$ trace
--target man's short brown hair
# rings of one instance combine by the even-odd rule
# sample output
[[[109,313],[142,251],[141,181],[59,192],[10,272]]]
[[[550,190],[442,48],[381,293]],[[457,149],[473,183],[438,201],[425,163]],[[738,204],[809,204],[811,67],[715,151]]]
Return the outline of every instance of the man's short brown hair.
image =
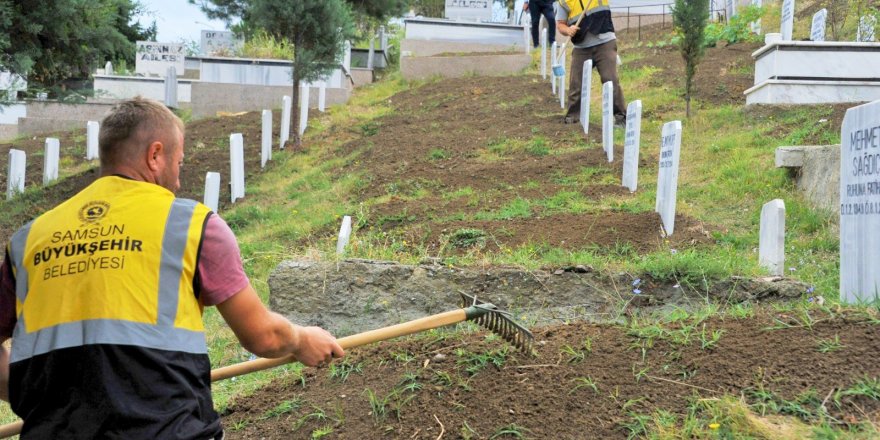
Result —
[[[172,129],[176,126],[182,134],[184,130],[184,122],[160,102],[138,96],[119,103],[112,108],[110,112],[102,121],[99,133],[99,143],[100,161],[102,167],[110,167],[124,162],[129,158],[136,155],[153,141],[158,140],[162,141],[170,146],[176,145],[176,137]]]

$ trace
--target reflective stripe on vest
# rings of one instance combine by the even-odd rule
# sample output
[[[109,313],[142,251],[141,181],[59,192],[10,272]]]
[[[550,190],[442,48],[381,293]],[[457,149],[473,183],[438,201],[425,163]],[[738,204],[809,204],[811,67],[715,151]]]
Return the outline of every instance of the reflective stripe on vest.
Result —
[[[115,177],[103,177],[69,200],[21,229],[13,237],[9,249],[15,272],[18,318],[13,336],[12,363],[55,350],[92,344],[115,344],[200,354],[207,353],[201,318],[201,309],[192,287],[203,226],[211,210],[193,200],[177,199],[169,191],[152,184]],[[90,215],[99,219],[90,223]]]
[[[609,0],[558,0],[559,4],[568,10],[568,19],[567,21],[569,25],[574,24],[585,9],[588,16],[596,12],[610,10]]]

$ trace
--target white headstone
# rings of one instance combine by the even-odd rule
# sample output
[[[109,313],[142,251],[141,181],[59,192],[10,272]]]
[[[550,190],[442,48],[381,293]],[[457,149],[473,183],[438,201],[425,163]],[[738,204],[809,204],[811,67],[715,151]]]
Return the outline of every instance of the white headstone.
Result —
[[[108,60],[105,64],[105,68],[104,68],[106,76],[107,75],[114,75],[114,71],[112,63],[109,61]]]
[[[726,17],[728,21],[734,16],[738,13],[736,9],[737,5],[737,1],[735,0],[725,0],[725,5]]]
[[[548,33],[545,31],[540,33],[540,67],[542,79],[547,79],[547,49]]]
[[[566,79],[566,75],[559,76],[559,83],[558,90],[559,92],[560,108],[565,109],[566,88],[565,83]],[[566,54],[564,50],[560,50],[560,62],[562,66],[566,66]]]
[[[750,24],[752,32],[756,34],[761,34],[761,19],[759,18]],[[759,8],[762,7],[762,0],[751,0],[751,5]]]
[[[792,39],[793,25],[795,9],[795,0],[783,0],[781,15],[781,31],[783,41],[791,41]]]
[[[378,30],[378,34],[379,46],[380,50],[385,51],[388,47],[388,40],[386,32],[385,26],[380,26]]]
[[[310,88],[308,85],[300,86],[300,118],[298,130],[301,137],[307,127],[308,118],[309,102],[310,97],[309,94]]]
[[[811,41],[825,41],[827,10],[824,8],[815,13],[812,18],[811,33]]]
[[[87,121],[87,131],[86,160],[94,160],[99,158],[99,147],[98,143],[99,131],[99,123],[95,121]]]
[[[352,48],[350,40],[346,40],[344,44],[343,51],[343,66],[346,72],[351,73],[351,48]]]
[[[613,125],[614,121],[613,116],[613,83],[609,81],[603,84],[602,119],[602,131],[603,148],[606,153],[609,162],[613,162]]]
[[[280,149],[284,149],[286,142],[289,140],[291,111],[291,97],[285,95],[282,99],[281,127],[280,130]]]
[[[231,166],[230,175],[230,185],[231,201],[233,204],[236,200],[245,196],[245,171],[243,137],[241,133],[235,133],[230,135],[230,162]]]
[[[530,55],[531,42],[530,31],[530,27],[524,24],[522,26],[523,31],[524,43],[524,50],[526,55]]]
[[[15,149],[10,149],[9,152],[8,171],[7,194],[7,201],[13,198],[15,194],[24,192],[26,164],[26,153],[23,151]]]
[[[368,69],[372,70],[374,66],[375,48],[375,38],[371,38],[369,42],[369,46],[367,62],[367,69]]]
[[[141,41],[136,41],[136,62],[135,71],[148,76],[152,75],[157,76],[161,76],[165,75],[169,66],[175,66],[178,72],[183,72],[185,69],[184,62],[186,53],[184,44],[180,43],[165,43]]]
[[[589,128],[589,121],[592,75],[592,60],[586,60],[583,65],[580,100],[580,121],[582,125],[584,134],[588,134]]]
[[[445,18],[456,20],[471,21],[485,21],[487,22],[492,20],[492,0],[445,0]]]
[[[221,179],[220,173],[216,172],[207,172],[205,181],[204,204],[210,208],[214,213],[218,212],[219,204],[220,187]]]
[[[261,167],[264,168],[268,160],[271,160],[272,148],[271,150],[272,134],[272,114],[271,110],[264,109],[262,112],[261,155]]]
[[[874,31],[876,23],[876,18],[873,16],[864,16],[860,18],[859,23],[857,30],[857,42],[874,42],[875,38],[875,33]]]
[[[663,228],[667,236],[673,235],[674,230],[677,190],[677,183],[679,168],[679,161],[682,129],[680,121],[672,121],[663,125],[661,133],[661,142],[655,211],[660,214]]]
[[[318,104],[318,110],[321,112],[325,112],[326,102],[326,86],[323,81],[319,87]]]
[[[344,253],[346,245],[348,245],[352,229],[352,221],[351,217],[346,215],[343,218],[340,230],[338,236],[336,253],[340,255]]]
[[[177,92],[178,88],[177,71],[174,66],[169,66],[166,72],[166,75],[164,80],[165,96],[165,106],[171,108],[178,108],[178,101]]]
[[[552,91],[553,95],[556,95],[556,89],[558,80],[556,76],[552,71],[553,66],[557,64],[557,43],[555,40],[551,45],[551,52],[550,52],[552,64],[551,67],[551,83]]]
[[[852,108],[846,112],[841,129],[840,178],[840,291],[842,302],[874,301],[880,295],[880,271],[878,265],[880,254],[880,191],[880,109],[880,100]]]
[[[759,256],[759,264],[767,269],[771,275],[782,276],[784,271],[785,218],[785,205],[783,200],[779,199],[775,199],[762,206],[760,221]]]
[[[243,42],[235,37],[234,33],[230,31],[201,30],[200,41],[200,52],[202,56],[217,56],[232,57],[237,49]]]
[[[637,100],[630,103],[627,108],[627,113],[623,165],[622,185],[628,188],[631,192],[635,192],[637,188],[638,176],[638,167],[640,144],[640,136],[642,105],[641,100]]]
[[[46,138],[45,143],[44,152],[43,175],[43,184],[45,185],[57,179],[58,177],[58,173],[60,154],[60,143],[58,138]]]

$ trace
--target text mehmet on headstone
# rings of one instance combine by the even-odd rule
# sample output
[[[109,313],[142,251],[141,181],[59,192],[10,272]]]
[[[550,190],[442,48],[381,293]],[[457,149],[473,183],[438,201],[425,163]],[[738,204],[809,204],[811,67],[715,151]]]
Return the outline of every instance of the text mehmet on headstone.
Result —
[[[849,109],[844,117],[841,132],[840,205],[840,267],[841,301],[854,302],[862,300],[873,300],[880,295],[880,272],[876,269],[880,255],[880,174],[880,100]]]

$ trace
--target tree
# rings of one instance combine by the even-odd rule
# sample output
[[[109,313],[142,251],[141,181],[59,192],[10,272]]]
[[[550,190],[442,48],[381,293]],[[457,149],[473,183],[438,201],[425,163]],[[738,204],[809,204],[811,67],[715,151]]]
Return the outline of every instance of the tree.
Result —
[[[141,11],[140,3],[130,0],[18,0],[14,1],[0,0],[0,68],[27,77],[29,83],[49,88],[57,86],[66,79],[87,77],[93,69],[107,60],[127,59],[133,61],[135,53],[134,39],[155,36],[155,25],[145,29],[136,24],[131,24],[131,19]]]
[[[690,104],[694,78],[697,66],[705,52],[705,30],[709,16],[709,0],[676,0],[672,12],[675,28],[680,37],[679,44],[680,52],[685,62],[685,88],[686,116],[691,117]]]

